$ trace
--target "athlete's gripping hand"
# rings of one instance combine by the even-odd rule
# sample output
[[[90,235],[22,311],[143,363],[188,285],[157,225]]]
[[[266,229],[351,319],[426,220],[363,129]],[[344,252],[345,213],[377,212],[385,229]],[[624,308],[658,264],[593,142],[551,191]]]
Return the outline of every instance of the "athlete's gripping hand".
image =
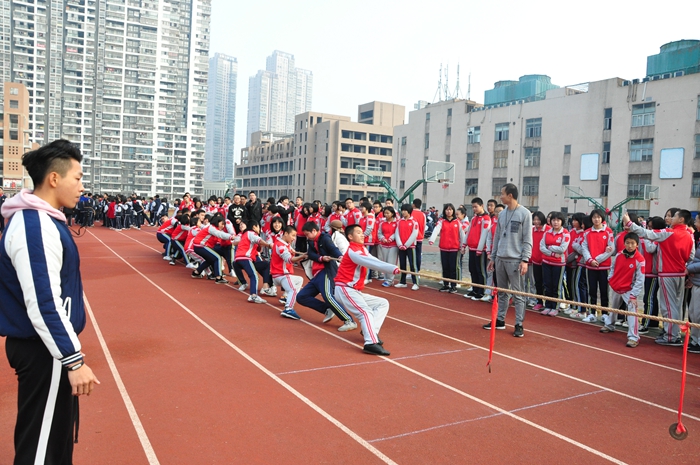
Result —
[[[77,396],[84,395],[90,395],[95,386],[100,383],[90,368],[85,364],[74,371],[68,371],[68,378],[72,388],[72,395]]]

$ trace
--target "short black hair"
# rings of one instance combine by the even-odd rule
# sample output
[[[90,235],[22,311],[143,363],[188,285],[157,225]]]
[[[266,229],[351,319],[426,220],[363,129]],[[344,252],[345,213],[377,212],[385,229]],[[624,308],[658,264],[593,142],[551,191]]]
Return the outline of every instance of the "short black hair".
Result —
[[[595,209],[590,213],[591,220],[593,216],[596,215],[600,216],[603,221],[605,221],[606,215],[604,211],[600,209]]]
[[[477,197],[476,197],[472,199],[470,203],[472,204],[476,204],[480,206],[483,206],[483,201],[481,198]]]
[[[546,219],[544,213],[540,211],[537,211],[532,214],[533,221],[535,219],[533,218],[538,218],[540,220],[540,224],[543,225],[547,224],[546,223]]]
[[[346,227],[345,228],[344,233],[347,238],[355,229],[359,229],[362,230],[361,226],[358,224],[353,224]]]
[[[565,218],[562,212],[558,211],[553,211],[555,212],[551,212],[550,217],[550,221],[554,219],[558,219],[562,221],[562,225],[564,223],[565,219]]]
[[[682,218],[687,226],[692,224],[692,216],[689,210],[683,209],[679,209],[676,213],[678,214],[680,218]]]
[[[407,211],[409,215],[411,214],[413,210],[413,206],[410,204],[402,204],[400,208],[401,211]]]
[[[312,221],[307,221],[302,228],[303,233],[304,232],[308,232],[319,231],[319,227],[316,222]]]
[[[354,199],[350,197],[346,198],[345,201],[346,203],[348,200],[353,202],[354,204]]]
[[[634,240],[638,245],[639,243],[639,237],[636,233],[632,232],[628,232],[624,237],[624,241],[628,241],[626,240],[630,239]]]
[[[372,209],[372,205],[367,199],[360,204],[360,207],[364,207],[367,211],[371,211]]]
[[[415,198],[412,203],[415,208],[420,209],[422,205],[422,201],[423,200]]]
[[[80,163],[83,157],[78,148],[66,139],[58,139],[36,150],[24,154],[22,158],[22,164],[26,169],[32,180],[35,188],[42,185],[47,175],[52,172],[57,172],[61,177],[65,176],[71,164],[71,160],[75,160]]]
[[[508,183],[504,185],[503,184],[502,189],[504,189],[504,193],[507,195],[512,195],[513,199],[516,200],[518,199],[518,188],[512,183]]]
[[[284,226],[283,233],[288,234],[293,233],[291,232],[296,232],[296,228],[295,227],[291,225]]]
[[[652,218],[649,222],[651,229],[656,230],[661,230],[665,228],[666,226],[664,218],[657,216]]]

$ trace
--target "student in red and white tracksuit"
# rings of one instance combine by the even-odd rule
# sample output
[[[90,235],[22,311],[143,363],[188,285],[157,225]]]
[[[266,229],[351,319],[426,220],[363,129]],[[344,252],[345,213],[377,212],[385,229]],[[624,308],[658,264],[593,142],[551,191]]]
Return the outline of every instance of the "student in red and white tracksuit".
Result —
[[[347,198],[345,204],[347,209],[345,213],[343,222],[345,226],[351,226],[349,225],[359,224],[362,214],[359,209],[355,207],[354,202],[351,198]]]
[[[429,240],[429,244],[433,245],[439,236],[440,238],[439,245],[442,269],[442,276],[447,279],[456,280],[458,275],[459,260],[459,256],[461,245],[461,222],[456,218],[454,205],[449,203],[444,206],[443,216],[437,223]],[[439,290],[443,292],[457,293],[456,282],[449,283],[443,280],[443,285]]]
[[[484,210],[482,198],[473,198],[471,203],[474,213],[467,232],[466,247],[469,252],[469,260],[468,264],[471,277],[472,283],[483,286],[486,281],[486,267],[487,263],[486,242],[491,230],[491,219],[488,213]],[[481,300],[484,296],[484,288],[475,286],[470,293],[473,300]]]
[[[637,298],[643,292],[645,263],[644,257],[638,251],[639,236],[634,233],[627,233],[624,237],[624,249],[617,255],[611,266],[608,281],[610,289],[611,308],[619,308],[623,300],[629,312],[636,312],[639,308]],[[628,337],[627,347],[636,347],[639,341],[638,320],[637,316],[627,316],[628,330],[627,339]],[[618,315],[609,313],[604,316],[604,325],[599,332],[606,333],[613,332],[615,328],[614,323]]]
[[[186,264],[189,264],[189,259],[186,254],[184,244],[190,229],[189,222],[190,224],[190,215],[186,213],[179,216],[178,224],[171,234],[171,256],[170,265],[175,265],[175,260],[177,252],[179,252]]]
[[[417,259],[415,246],[419,231],[419,227],[418,223],[411,215],[413,208],[411,204],[405,204],[401,206],[401,217],[398,221],[396,232],[396,243],[398,248],[399,262],[399,266],[402,270],[406,270],[406,262],[408,258],[409,271],[416,273],[416,263]],[[411,275],[413,285],[412,290],[419,290],[419,277],[415,275]],[[406,287],[406,273],[401,273],[400,282],[394,287]]]
[[[623,215],[623,222],[629,230],[658,244],[656,261],[660,292],[659,302],[661,315],[665,318],[669,318],[678,320],[682,319],[682,308],[684,292],[684,278],[687,273],[686,265],[693,260],[695,253],[695,247],[692,235],[688,233],[687,225],[692,218],[688,210],[682,209],[677,211],[671,220],[671,228],[660,231],[647,230],[631,222],[627,214]],[[679,326],[664,322],[665,333],[655,340],[656,344],[674,346],[683,346]]]
[[[416,243],[416,271],[420,273],[422,258],[422,246],[424,238],[427,219],[425,213],[421,212],[422,201],[419,199],[414,199],[412,203],[413,209],[411,215],[417,222],[419,227],[419,231]]]
[[[350,244],[350,248],[342,258],[335,279],[335,290],[334,295],[337,301],[346,309],[360,322],[364,339],[363,352],[378,355],[390,355],[389,351],[383,348],[383,342],[379,337],[380,330],[389,309],[389,302],[385,299],[362,293],[368,268],[387,274],[399,274],[399,269],[394,265],[383,262],[370,255],[364,246],[364,235],[362,229],[358,224],[346,227],[345,232]]]
[[[164,243],[163,247],[165,251],[163,259],[170,261],[170,255],[173,250],[172,239],[171,237],[173,232],[179,223],[174,215],[172,218],[167,218],[163,223],[158,229],[156,235],[159,242]]]
[[[271,255],[270,270],[275,285],[279,285],[286,293],[286,298],[285,309],[282,311],[281,316],[297,320],[301,319],[294,310],[297,295],[301,288],[303,281],[302,277],[294,275],[293,268],[293,263],[307,259],[305,255],[296,256],[291,244],[296,240],[296,231],[294,227],[290,226],[286,226],[281,237],[275,239],[272,249]]]
[[[384,218],[378,225],[379,260],[383,261],[387,263],[396,265],[398,257],[398,249],[396,241],[396,231],[398,224],[395,217],[395,211],[393,207],[385,207],[383,211]],[[382,286],[389,287],[393,284],[393,275],[389,274],[385,274]]]
[[[588,284],[589,304],[597,305],[597,295],[600,291],[601,299],[601,305],[607,307],[609,302],[608,297],[608,271],[611,265],[611,258],[614,249],[613,238],[613,233],[608,226],[604,223],[605,213],[596,209],[590,215],[593,226],[585,231],[581,245],[581,249],[585,266],[587,270]],[[594,312],[589,312],[588,322],[595,321],[595,317]]]
[[[466,208],[462,207],[458,207],[456,211],[456,216],[461,225],[460,237],[460,241],[461,247],[459,255],[459,264],[457,278],[458,280],[462,280],[463,261],[465,253],[467,253],[467,240],[470,224],[469,217],[468,219]]]
[[[542,272],[542,254],[540,250],[539,245],[546,231],[550,229],[550,226],[546,224],[545,217],[542,211],[537,211],[532,214],[532,221],[533,225],[532,230],[533,244],[532,253],[530,259],[530,265],[528,269],[528,276],[530,283],[529,292],[539,295],[544,295],[544,282]],[[536,312],[544,309],[544,301],[541,299],[537,299],[533,308]]]
[[[362,216],[359,223],[363,230],[365,238],[365,245],[370,253],[372,253],[372,248],[376,246],[376,234],[375,230],[376,226],[376,220],[370,201],[365,201],[360,205],[360,209]]]
[[[224,231],[225,225],[225,221],[223,217],[219,215],[215,215],[212,219],[209,225],[202,227],[200,231],[194,240],[194,252],[205,260],[192,274],[192,278],[199,278],[208,266],[211,270],[212,276],[215,277],[217,284],[227,284],[226,279],[221,276],[222,264],[222,257],[214,250],[214,246],[217,244],[219,239],[231,239],[232,235]]]
[[[241,283],[243,283],[240,278],[244,275],[240,274],[241,269],[246,273],[250,282],[248,302],[258,303],[258,304],[267,302],[258,296],[258,283],[257,272],[260,272],[263,279],[263,288],[261,292],[268,295],[275,294],[269,291],[268,275],[269,273],[269,263],[258,259],[259,248],[262,246],[270,248],[270,244],[265,241],[258,235],[260,232],[260,225],[254,222],[249,222],[247,230],[241,233],[240,240],[236,249],[234,261],[234,267]],[[245,283],[238,287],[241,291],[245,289]]]
[[[190,220],[190,228],[185,243],[185,253],[187,254],[189,261],[187,268],[196,269],[205,260],[194,252],[194,241],[201,228],[201,222],[198,216],[193,216]]]
[[[331,205],[331,213],[328,217],[323,229],[326,233],[331,234],[331,222],[337,220],[342,222],[342,214],[339,209],[340,201],[334,201]]]
[[[542,268],[545,297],[562,298],[561,294],[565,273],[565,268],[570,240],[570,233],[563,227],[564,217],[561,212],[553,212],[550,219],[552,228],[546,231],[538,246],[542,255]],[[545,309],[540,313],[550,316],[557,316],[558,312],[558,303],[549,300],[545,302]]]

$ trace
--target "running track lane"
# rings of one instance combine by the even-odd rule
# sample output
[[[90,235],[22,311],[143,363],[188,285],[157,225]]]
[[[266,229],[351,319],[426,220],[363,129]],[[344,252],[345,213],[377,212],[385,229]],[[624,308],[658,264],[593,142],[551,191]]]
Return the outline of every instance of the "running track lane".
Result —
[[[597,457],[585,453],[547,435],[499,415],[494,416],[494,411],[448,395],[443,388],[402,371],[398,373],[379,359],[366,356],[334,339],[339,333],[326,334],[302,323],[280,319],[270,307],[241,304],[243,298],[239,293],[208,283],[192,282],[180,267],[177,273],[158,257],[120,242],[113,233],[106,232],[110,242],[127,260],[137,262],[137,267],[168,290],[200,314],[238,344],[257,352],[255,357],[292,384],[400,463],[422,463],[429,458],[439,462],[463,462],[466,454],[479,453],[480,457],[491,456],[497,464],[506,460],[548,461],[541,449],[551,449],[550,463],[564,452],[577,463],[595,463]],[[519,408],[541,405],[517,413],[524,416],[554,408],[554,413],[573,402],[586,401],[597,403],[600,392],[577,384],[559,389],[560,380],[549,381],[550,387],[540,385],[542,374],[518,363],[512,382],[532,381],[538,384],[522,387],[524,395],[507,386],[497,385],[493,376],[484,376],[485,356],[478,350],[468,350],[460,343],[389,319],[382,334],[393,352],[392,359],[413,354],[417,358],[401,360],[406,366],[412,363],[427,365],[422,371],[440,368],[446,373],[432,373],[443,377],[456,376],[455,381],[441,380],[454,385],[464,381],[464,389],[475,395],[474,388],[485,387],[497,394],[495,403],[507,408],[504,400]],[[179,327],[184,315],[151,289],[128,286],[134,295],[123,295],[122,305],[114,305],[113,322],[109,318],[108,305],[114,303],[113,290],[104,296],[100,311],[107,319],[101,325],[130,392],[140,384],[147,386],[154,381],[138,382],[143,373],[136,373],[130,382],[127,372],[131,367],[128,351],[148,351],[132,343],[132,332],[139,332],[140,328],[125,325],[134,317],[128,317],[135,302],[148,302],[135,317],[142,318],[152,311],[158,314],[141,322],[143,326],[153,325],[151,332],[164,329],[163,320],[174,320],[171,333],[184,332]],[[124,269],[114,265],[107,259],[98,264],[91,273],[107,282],[138,283]],[[327,440],[334,427],[327,425],[320,433],[312,429],[313,445],[322,457],[333,457],[333,463],[343,461]],[[306,441],[305,411],[294,420],[299,426],[290,437],[278,437],[281,442],[297,443]],[[151,403],[161,404],[163,400],[148,398],[139,401],[139,394],[131,393],[138,411],[150,410],[140,415],[150,417]],[[162,450],[156,438],[167,419],[145,424],[158,454]],[[391,315],[409,311],[399,297],[392,297]],[[570,417],[564,423],[575,424],[578,430],[594,430],[598,427],[586,421],[572,422]],[[227,311],[221,313],[207,304],[218,297],[226,303]],[[458,315],[445,323],[449,327],[465,328],[464,316]],[[208,344],[209,355],[221,359],[222,347]],[[299,310],[314,323],[321,318],[309,311]],[[346,368],[318,369],[343,363],[356,364]],[[534,391],[542,402],[532,403],[527,391]],[[91,296],[91,287],[86,281],[86,290],[94,308],[99,306]],[[495,359],[497,370],[506,371],[505,361]],[[86,238],[81,238],[81,246],[84,262],[88,261],[84,246]],[[359,343],[359,335],[355,332],[344,336]],[[433,312],[436,318],[443,318],[445,311],[437,309]],[[98,246],[96,256],[109,257]],[[119,336],[127,340],[123,348],[118,346]],[[172,310],[163,317],[160,306]],[[488,333],[467,331],[470,337]],[[161,364],[173,364],[171,359],[163,357]],[[229,328],[235,322],[246,326],[242,328]],[[368,379],[371,383],[357,383],[357,378]],[[432,292],[428,295],[431,303],[438,294]],[[258,344],[263,335],[269,335],[264,344]],[[619,399],[611,399],[612,406],[619,404]],[[542,421],[550,420],[550,414],[544,414]],[[81,443],[89,443],[83,432]],[[413,307],[411,315],[422,314]],[[195,341],[204,344],[205,335]],[[410,296],[426,296],[421,291]],[[614,447],[609,453],[619,457]],[[502,336],[497,344],[508,342]],[[494,440],[494,434],[506,439]],[[206,289],[206,299],[199,294]],[[289,332],[290,324],[298,326]],[[613,419],[624,416],[613,413]],[[147,332],[139,340],[152,335]],[[173,391],[183,395],[174,385]],[[171,440],[165,447],[174,447]],[[104,289],[105,282],[96,284]],[[140,298],[141,291],[149,296]],[[439,324],[434,330],[444,330]],[[246,444],[254,448],[255,441]],[[104,316],[97,314],[99,323]],[[426,352],[440,355],[425,356]],[[596,439],[587,444],[597,445]]]

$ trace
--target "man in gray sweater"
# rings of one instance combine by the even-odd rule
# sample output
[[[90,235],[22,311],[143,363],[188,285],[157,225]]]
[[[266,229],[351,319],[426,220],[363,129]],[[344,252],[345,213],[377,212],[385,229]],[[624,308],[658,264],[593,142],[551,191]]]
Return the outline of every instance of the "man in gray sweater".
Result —
[[[532,217],[530,211],[518,204],[518,188],[510,182],[502,187],[500,197],[501,201],[507,208],[500,213],[496,232],[493,241],[488,271],[495,271],[496,281],[499,288],[509,288],[516,291],[524,291],[523,278],[527,272],[533,245],[532,232]],[[518,295],[513,295],[516,318],[514,336],[523,338],[523,324],[526,299]],[[498,314],[495,328],[501,330],[505,329],[505,319],[511,295],[500,291],[498,295]],[[482,327],[491,330],[491,322]]]

